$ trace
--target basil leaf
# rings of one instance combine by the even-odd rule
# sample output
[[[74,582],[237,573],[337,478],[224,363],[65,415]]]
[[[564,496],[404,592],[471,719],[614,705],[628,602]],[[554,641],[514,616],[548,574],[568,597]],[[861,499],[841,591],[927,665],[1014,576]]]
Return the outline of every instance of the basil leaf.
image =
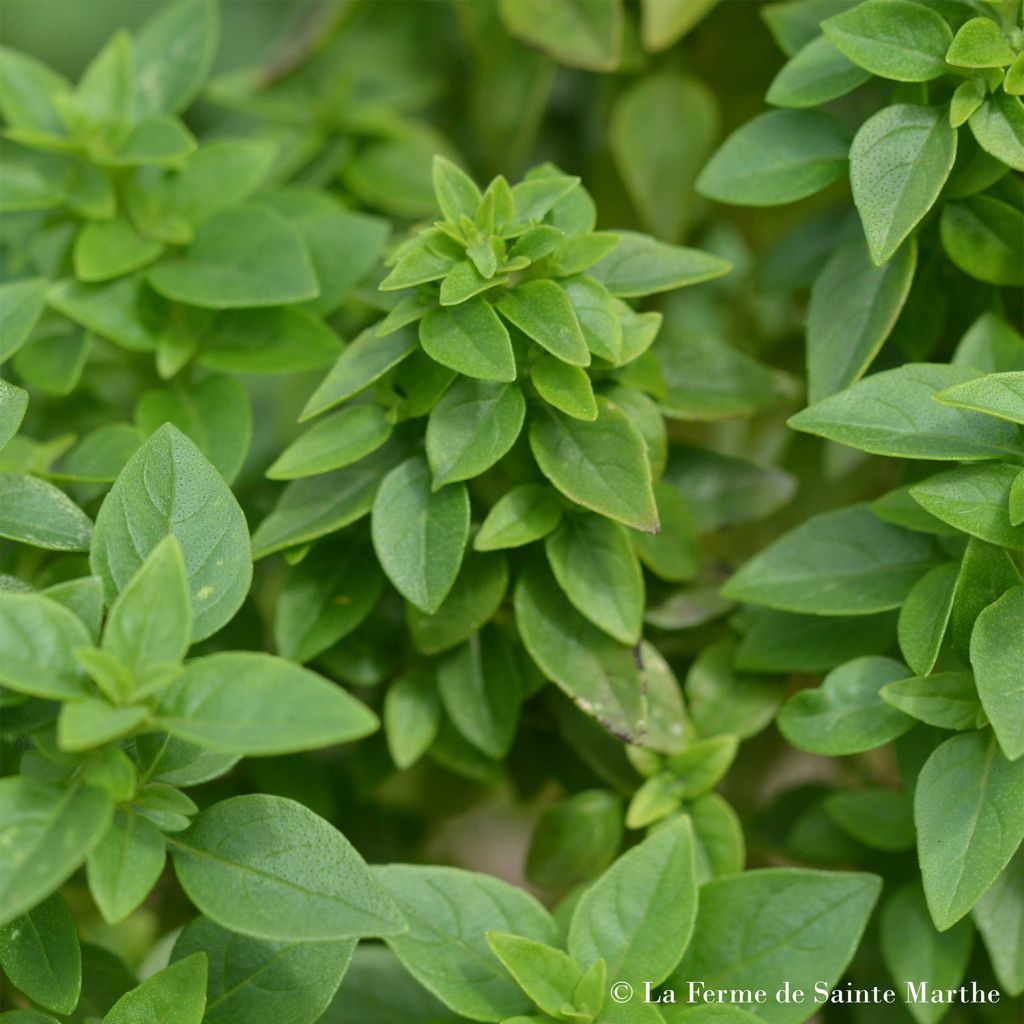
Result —
[[[868,0],[821,23],[824,33],[845,56],[873,74],[903,82],[929,81],[946,72],[945,55],[953,39],[952,32],[940,14],[933,10],[905,0]]]
[[[428,419],[426,431],[426,452],[436,490],[450,483],[479,476],[501,459],[512,447],[519,435],[525,416],[526,404],[520,389],[513,384],[501,384],[463,379],[455,382],[433,408]]]
[[[391,865],[374,869],[375,876],[399,906],[410,925],[407,934],[389,936],[386,941],[408,972],[456,1013],[479,1020],[499,1021],[528,1009],[529,1003],[489,948],[484,934],[489,930],[499,929],[551,945],[557,942],[557,928],[547,911],[528,893],[498,879],[453,868]],[[472,985],[466,985],[466,977],[473,978]]]
[[[0,363],[14,355],[27,340],[44,309],[48,283],[43,277],[0,283],[0,351]]]
[[[618,231],[619,244],[606,256],[590,269],[590,274],[613,295],[622,298],[640,297],[712,280],[728,273],[733,268],[727,261],[697,249],[666,244],[636,232]]]
[[[915,795],[914,816],[918,834],[918,854],[929,911],[938,930],[945,931],[965,916],[1001,873],[1024,837],[1024,808],[1018,798],[1024,781],[1024,761],[1010,762],[999,751],[995,736],[986,732],[972,732],[949,738],[932,753],[919,775]]]
[[[898,662],[884,657],[871,656],[855,659],[831,671],[818,689],[800,691],[785,704],[778,718],[779,729],[789,742],[800,749],[833,756],[856,753],[880,746],[907,732],[914,724],[912,719],[885,703],[879,693],[883,685],[907,678],[906,668]]]
[[[1019,683],[1024,676],[1024,637],[1020,628],[1024,611],[1024,585],[1009,590],[979,614],[971,634],[970,654],[981,702],[1006,757],[1012,760],[1024,755],[1024,694]]]
[[[84,623],[72,612],[54,600],[40,594],[0,592],[0,648],[5,652],[0,662],[0,682],[16,692],[57,701],[82,698],[87,692],[84,673],[74,654],[77,648],[91,646],[91,637]]]
[[[371,711],[340,688],[308,670],[271,655],[252,652],[224,652],[191,661],[162,698],[157,713],[158,727],[189,742],[227,753],[273,755],[351,741],[375,731],[379,722]]]
[[[269,940],[324,941],[368,935],[393,935],[404,930],[403,916],[347,840],[325,821],[297,802],[274,796],[248,795],[223,800],[202,812],[189,829],[170,840],[177,876],[189,897],[206,916],[230,931]]]
[[[811,433],[872,453],[907,458],[966,461],[1019,454],[1020,443],[1013,426],[982,415],[945,408],[931,397],[936,393],[977,376],[969,369],[944,364],[910,363],[896,369],[881,372],[859,382],[842,392],[820,401],[792,417],[789,422],[794,429]]]
[[[749,601],[777,609],[820,615],[865,615],[901,606],[915,583],[933,564],[932,543],[927,537],[878,520],[864,504],[816,515],[781,537],[748,562],[722,586],[722,595],[733,600]]]
[[[900,650],[907,664],[917,675],[927,676],[936,663],[951,613],[960,569],[955,562],[933,568],[915,584],[901,607],[897,627]]]
[[[1019,995],[1024,988],[1024,944],[1019,940],[1024,924],[1024,891],[1021,884],[1024,880],[1024,851],[1018,850],[997,880],[979,899],[972,910],[972,916],[989,954],[993,969],[999,982],[1008,993]]]
[[[953,386],[935,395],[936,400],[952,406],[981,412],[1017,423],[1024,423],[1024,371],[988,374]]]
[[[285,449],[266,472],[268,478],[286,480],[314,476],[347,466],[358,461],[382,446],[391,436],[393,427],[386,413],[376,405],[361,404],[350,406],[319,421]]]
[[[879,266],[873,265],[863,242],[858,239],[847,243],[835,251],[813,283],[808,311],[807,333],[808,398],[813,403],[845,389],[864,375],[893,329],[907,300],[917,263],[917,245],[913,240],[897,249],[893,257]]]
[[[488,551],[521,546],[542,538],[555,529],[561,518],[561,507],[558,497],[550,487],[540,484],[524,484],[510,490],[492,506],[474,539],[473,546],[477,551]]]
[[[849,141],[841,126],[830,116],[819,111],[783,110],[761,114],[730,135],[704,168],[697,181],[697,190],[708,198],[737,205],[768,206],[792,202],[817,193],[843,176],[846,170]]]
[[[236,613],[248,590],[252,572],[245,517],[220,475],[189,439],[171,424],[164,424],[128,461],[99,510],[89,560],[95,574],[101,577],[108,601],[112,601],[129,583],[150,552],[167,534],[177,538],[183,554],[193,612],[193,643],[214,633]]]
[[[225,930],[207,918],[198,917],[187,925],[176,940],[171,954],[172,964],[198,953],[206,955],[209,975],[206,990],[205,1024],[240,1024],[244,1021],[277,1020],[298,1023],[319,1020],[334,995],[349,965],[356,943],[353,939],[324,942],[280,942],[257,939]]]
[[[424,612],[432,614],[438,610],[458,575],[469,532],[469,498],[464,485],[459,483],[437,491],[432,491],[428,466],[422,458],[414,457],[392,470],[382,482],[374,500],[371,524],[374,547],[383,569],[400,593]]]
[[[820,35],[805,44],[779,72],[772,81],[765,98],[772,105],[790,108],[814,107],[845,95],[869,79],[871,73],[859,67],[840,52],[826,36]]]
[[[73,501],[52,484],[32,476],[19,473],[0,472],[0,536],[36,547],[58,551],[87,551],[93,531],[92,521]]]
[[[588,366],[591,360],[590,352],[574,308],[565,290],[556,282],[548,280],[533,280],[520,285],[506,293],[497,304],[499,311],[504,318],[556,357],[571,365]]]
[[[928,676],[901,680],[882,687],[880,694],[887,703],[907,714],[937,728],[959,731],[977,728],[981,707],[973,678],[968,672],[940,672]]]
[[[165,838],[155,824],[131,810],[118,808],[109,827],[87,858],[89,890],[105,921],[112,924],[122,920],[139,907],[153,888],[162,874],[166,859]]]
[[[469,377],[489,381],[508,382],[516,379],[516,367],[510,336],[490,304],[481,298],[471,298],[459,305],[431,310],[419,323],[419,337],[424,351],[437,362]]]
[[[657,512],[643,440],[624,413],[605,399],[598,399],[598,419],[590,423],[566,417],[551,411],[534,415],[530,424],[530,446],[541,470],[554,486],[571,500],[626,525],[649,532],[656,532],[658,525]]]
[[[672,987],[684,987],[692,981],[708,988],[776,990],[787,980],[792,987],[812,991],[816,982],[831,988],[851,961],[880,890],[880,878],[869,874],[784,868],[755,870],[706,882],[700,889],[700,904],[693,936],[686,955],[667,983]],[[759,1009],[759,1016],[776,1024],[796,1024],[807,1017],[807,1006],[769,1002]]]
[[[81,952],[75,923],[67,904],[59,894],[54,894],[0,930],[0,965],[11,983],[35,1003],[47,1010],[63,1014],[72,1013],[78,1002],[82,984]]]
[[[130,1024],[141,1019],[159,1020],[168,1024],[199,1024],[203,1021],[206,999],[207,959],[201,952],[154,973],[140,985],[123,995],[103,1018],[103,1024]]]
[[[109,794],[86,784],[64,789],[32,777],[22,775],[0,779],[0,794],[4,808],[0,839],[8,853],[0,884],[0,925],[5,925],[30,909],[51,893],[75,871],[102,836],[110,822],[113,807]]]

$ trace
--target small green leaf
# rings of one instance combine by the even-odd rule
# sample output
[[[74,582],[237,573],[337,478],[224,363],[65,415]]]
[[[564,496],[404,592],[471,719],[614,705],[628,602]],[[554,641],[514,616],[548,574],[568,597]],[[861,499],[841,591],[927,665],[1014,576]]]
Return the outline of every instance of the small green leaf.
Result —
[[[563,1018],[566,1008],[573,1008],[573,995],[582,978],[580,969],[572,958],[560,949],[519,936],[495,931],[487,931],[486,938],[489,946],[523,991],[543,1013],[555,1015],[557,1019]]]
[[[955,407],[981,412],[1017,423],[1024,424],[1024,371],[990,374],[955,385],[935,395],[936,400]]]
[[[451,161],[440,155],[434,157],[432,168],[432,179],[439,206],[446,219],[453,224],[458,224],[461,217],[473,218],[481,199],[481,193],[471,178]]]
[[[185,565],[180,545],[174,535],[168,535],[156,545],[111,606],[103,638],[103,647],[136,672],[154,662],[181,662],[191,642],[192,616]]]
[[[107,601],[112,601],[128,585],[145,559],[165,536],[176,536],[183,553],[193,613],[193,642],[206,638],[231,619],[247,595],[252,573],[248,532],[243,512],[221,477],[190,439],[169,423],[164,425],[132,456],[100,507],[89,560],[95,574],[102,578]]]
[[[676,488],[662,480],[653,485],[661,530],[656,534],[634,533],[631,538],[641,560],[650,571],[665,580],[679,582],[691,580],[699,573],[700,559],[698,528],[689,505]]]
[[[869,79],[871,73],[859,67],[840,52],[826,36],[820,34],[801,48],[775,76],[766,95],[766,101],[776,106],[791,108],[814,107],[845,95]]]
[[[357,628],[374,609],[384,587],[384,576],[368,545],[353,546],[346,538],[345,542],[317,547],[312,554],[291,570],[279,595],[274,610],[274,635],[278,653],[301,663],[310,661]]]
[[[622,298],[639,297],[696,284],[723,276],[732,269],[730,264],[720,258],[696,249],[665,244],[642,234],[624,231],[617,233],[621,241],[610,253],[590,269],[590,274],[613,295]]]
[[[546,3],[541,0],[500,0],[499,9],[504,25],[510,33],[530,45],[539,47],[560,62],[594,71],[613,71],[618,64],[622,42],[624,17],[620,0],[599,0],[595,3],[578,0],[556,0]]]
[[[70,91],[70,83],[62,76],[28,55],[3,47],[0,51],[0,107],[7,125],[16,128],[25,128],[53,134],[62,134],[64,130],[63,122],[53,103],[54,97]]]
[[[943,729],[962,731],[976,728],[982,710],[973,678],[968,672],[940,672],[928,676],[902,680],[888,684],[879,692],[888,704],[927,724]]]
[[[353,465],[329,473],[293,481],[286,486],[273,510],[258,526],[252,537],[253,558],[258,559],[277,551],[304,544],[341,529],[369,513],[382,478],[396,465],[400,452],[385,446]]]
[[[960,567],[956,562],[933,568],[914,585],[900,609],[898,624],[898,638],[901,653],[908,666],[919,676],[927,676],[936,663],[950,616]]]
[[[880,921],[880,944],[883,959],[911,1016],[920,1024],[936,1024],[947,1012],[948,1006],[911,999],[910,995],[926,978],[929,990],[954,990],[961,984],[968,965],[973,939],[973,927],[966,921],[943,933],[936,932],[919,885],[915,882],[901,888],[888,899],[882,909]]]
[[[1019,995],[1024,988],[1024,944],[1019,940],[1024,924],[1024,850],[1018,850],[997,880],[979,899],[972,911],[974,922],[987,948],[994,972],[1002,987],[1011,995]]]
[[[939,12],[905,0],[867,0],[821,23],[824,33],[845,56],[873,74],[903,82],[930,81],[946,72],[945,55],[953,39],[952,32]]]
[[[59,894],[54,894],[0,930],[0,965],[11,983],[36,1004],[57,1013],[68,1014],[74,1010],[78,1002],[82,984],[81,952],[75,923],[67,904]]]
[[[953,167],[957,146],[957,136],[946,115],[937,108],[900,104],[884,108],[864,123],[855,137],[850,150],[850,177],[854,200],[862,221],[873,261],[880,266],[890,258],[934,204]],[[888,4],[904,0],[884,0]]]
[[[903,665],[889,658],[869,656],[856,659],[831,671],[818,689],[803,690],[790,699],[779,714],[778,725],[785,738],[799,749],[835,756],[862,752],[886,744],[913,727],[913,720],[883,701],[878,692],[886,684],[907,678],[907,671]]]
[[[164,248],[161,244],[141,236],[125,218],[117,218],[109,221],[97,221],[87,224],[78,235],[74,249],[74,262],[76,274],[80,280],[88,282],[99,282],[122,276],[150,264],[162,254]]]
[[[957,67],[976,68],[995,68],[1008,66],[1013,63],[1016,53],[1001,31],[996,21],[986,17],[977,17],[969,20],[960,26],[945,56],[946,62]]]
[[[471,636],[467,642],[443,659],[438,668],[438,689],[442,703],[451,721],[467,740],[490,757],[500,759],[506,755],[515,733],[523,688],[514,650],[504,635],[495,628],[487,628]]]
[[[915,822],[918,834],[918,854],[929,911],[938,930],[945,931],[967,914],[986,890],[995,882],[1024,837],[1024,806],[1019,798],[1024,779],[1024,759],[1011,763],[1000,752],[995,736],[987,731],[966,733],[946,740],[931,755],[919,775],[915,793]]]
[[[969,119],[969,126],[979,146],[987,153],[1018,171],[1024,171],[1024,103],[1019,96],[996,92],[989,95],[983,104]]]
[[[137,1021],[148,1020],[159,1021],[163,1024],[199,1024],[203,1021],[206,1004],[207,958],[203,953],[197,953],[151,975],[147,980],[121,997],[103,1018],[103,1024],[133,1024]]]
[[[468,493],[461,483],[433,492],[427,462],[416,456],[392,470],[382,482],[374,500],[371,521],[373,543],[381,564],[393,584],[409,601],[428,614],[436,612],[451,588],[458,573],[468,537],[470,510]]]
[[[530,445],[542,473],[570,500],[634,528],[648,532],[656,532],[658,528],[657,511],[644,442],[624,412],[602,397],[598,402],[598,417],[593,423],[576,420],[552,411],[533,415],[530,425]]]
[[[533,280],[518,286],[504,295],[496,305],[502,316],[553,355],[570,365],[585,366],[590,365],[591,357],[578,318],[565,290],[556,282],[548,280]]]
[[[815,194],[843,176],[846,170],[849,140],[839,123],[823,112],[781,110],[761,114],[730,135],[705,167],[697,181],[697,189],[702,195],[721,202],[739,205],[766,206],[785,204]]]
[[[572,366],[552,356],[543,354],[531,365],[530,378],[539,395],[551,405],[574,418],[590,422],[596,419],[598,412],[591,382],[585,370],[580,367]]]
[[[170,841],[177,875],[188,896],[206,916],[231,931],[264,939],[321,941],[366,936],[393,935],[404,930],[402,914],[372,875],[362,859],[341,833],[301,804],[277,796],[249,795],[222,800],[201,813],[189,829]]]
[[[4,810],[0,833],[0,843],[6,851],[4,870],[0,876],[0,925],[5,925],[33,907],[51,893],[75,871],[105,832],[113,811],[111,799],[104,791],[87,785],[78,785],[64,789],[32,777],[22,775],[0,779],[0,796]]]
[[[963,532],[994,544],[1024,551],[1024,529],[1011,525],[1009,511],[1011,487],[1019,471],[1016,467],[1001,463],[984,463],[957,467],[929,478],[911,487],[911,496],[930,514]]]
[[[390,865],[374,869],[376,877],[400,907],[410,926],[407,933],[388,937],[387,942],[406,970],[457,1014],[479,1020],[498,1021],[528,1010],[529,1002],[488,947],[486,932],[495,928],[554,946],[557,941],[557,927],[547,912],[530,893],[490,876],[448,867]],[[466,984],[466,977],[474,978],[471,985]]]
[[[58,551],[83,551],[88,549],[93,532],[93,522],[76,504],[54,485],[30,475],[0,472],[0,536],[39,548]]]
[[[595,718],[615,735],[636,742],[642,739],[646,728],[646,702],[637,658],[633,649],[617,643],[578,614],[562,593],[548,571],[538,562],[519,576],[514,595],[516,623],[525,647],[542,672],[556,683],[587,714]]]
[[[429,414],[426,430],[426,452],[436,490],[452,482],[471,479],[480,475],[497,463],[512,447],[520,433],[527,405],[517,385],[462,379],[451,386]]]
[[[76,699],[85,695],[84,674],[74,655],[76,648],[91,646],[91,638],[85,625],[77,616],[54,600],[39,594],[6,592],[0,591],[0,645],[6,653],[0,664],[0,681],[15,691],[52,700]]]
[[[589,880],[609,866],[618,850],[622,839],[622,801],[607,790],[585,790],[545,809],[534,828],[526,861],[526,874],[533,883],[550,890],[565,890],[577,882]]]
[[[588,619],[621,643],[635,645],[640,641],[645,597],[643,574],[635,552],[623,527],[599,515],[568,516],[559,528],[548,536],[545,543],[547,558],[559,585],[575,608]]]
[[[308,253],[298,232],[283,218],[265,207],[253,204],[230,208],[214,215],[200,226],[193,244],[184,256],[163,261],[148,274],[147,280],[156,291],[174,300],[196,306],[218,309],[271,306],[314,299],[319,295],[319,285]]]
[[[213,374],[187,387],[179,386],[146,391],[139,400],[134,413],[135,422],[146,435],[154,434],[165,422],[172,423],[195,443],[228,483],[232,482],[241,470],[248,453],[252,431],[252,412],[250,400],[244,387],[234,378],[220,374]]]
[[[465,559],[453,587],[436,613],[428,616],[412,605],[407,605],[406,616],[410,635],[415,648],[424,654],[437,654],[456,646],[466,640],[492,618],[504,598],[508,583],[508,564],[503,556],[470,552]]]
[[[970,655],[981,703],[991,723],[1004,753],[1011,761],[1024,755],[1024,690],[1020,685],[1024,675],[1024,631],[1020,628],[1024,618],[1024,586],[1018,586],[1008,591],[981,612],[977,619],[971,636]]]
[[[136,909],[149,894],[161,875],[166,861],[166,846],[164,837],[155,824],[129,809],[118,808],[109,827],[87,858],[89,890],[105,921],[112,924],[121,921]]]
[[[308,400],[299,417],[300,421],[305,421],[329,409],[362,391],[413,353],[417,346],[416,332],[411,330],[400,330],[383,337],[377,335],[374,328],[369,328],[357,336],[339,357],[327,375]]]
[[[60,749],[73,752],[89,750],[128,735],[140,729],[149,719],[148,709],[140,706],[126,707],[113,707],[105,698],[87,697],[61,706],[57,724],[57,742]]]
[[[389,686],[385,697],[383,714],[388,750],[397,767],[404,770],[416,763],[431,746],[436,738],[440,726],[441,710],[434,678],[425,672],[419,671],[402,675]]]
[[[837,249],[814,280],[807,319],[808,399],[813,403],[841,391],[861,378],[868,369],[895,325],[909,295],[917,263],[917,245],[913,239],[898,248],[890,259],[879,266],[873,264],[863,240],[854,239]]]
[[[516,379],[516,367],[509,334],[489,303],[478,297],[454,306],[431,310],[420,322],[419,335],[424,351],[437,362],[467,376],[488,381],[508,382]]]
[[[896,369],[880,372],[798,413],[788,421],[794,429],[815,434],[870,453],[906,458],[967,461],[1020,455],[1021,448],[1015,426],[981,415],[945,407],[932,399],[935,393],[974,378],[979,373],[964,367],[943,364],[909,363]]]
[[[793,868],[753,870],[707,882],[700,889],[700,905],[692,941],[677,971],[668,979],[668,986],[683,989],[692,981],[708,989],[777,989],[782,979],[809,993],[816,983],[832,989],[853,957],[879,893],[882,881],[875,875],[851,872],[830,872]],[[771,1000],[758,1007],[758,1018],[773,1024],[797,1024],[808,1017],[808,1006]]]
[[[884,522],[875,517],[866,505],[856,505],[815,516],[782,536],[748,562],[722,587],[722,595],[734,600],[749,601],[777,609],[820,615],[865,615],[901,606],[915,583],[933,565],[932,544],[928,537]]]
[[[0,284],[0,362],[4,361],[17,352],[29,337],[44,308],[48,283],[43,277],[12,281]]]
[[[826,813],[849,834],[869,847],[889,852],[898,852],[913,848],[915,840],[911,801],[907,795],[884,789],[839,791],[826,798],[824,805]],[[920,977],[931,977],[926,971]]]
[[[0,379],[0,450],[18,433],[28,406],[29,398],[27,391]]]
[[[375,714],[340,688],[307,669],[271,655],[252,652],[226,652],[190,661],[182,674],[164,694],[157,710],[157,727],[189,742],[225,753],[271,755],[311,749],[355,740],[376,731],[378,724]]]
[[[267,478],[284,480],[312,476],[344,467],[358,461],[384,444],[391,435],[393,428],[384,410],[376,405],[361,404],[350,406],[318,422],[285,449],[266,472]]]
[[[524,484],[510,490],[493,505],[474,539],[473,548],[481,552],[521,546],[542,538],[555,529],[562,516],[560,500],[550,487],[540,484]]]
[[[1024,242],[1020,239],[1024,228],[1024,214],[1010,205],[987,196],[974,196],[960,202],[945,204],[940,222],[940,231],[944,250],[953,263],[970,276],[990,284],[1020,287],[1024,282]]]
[[[218,5],[208,0],[184,0],[164,8],[146,22],[136,37],[136,100],[141,113],[178,113],[185,109],[199,93],[208,75],[216,53],[219,33]]]
[[[173,964],[195,953],[205,954],[209,964],[204,1024],[238,1024],[263,1020],[291,1021],[295,1024],[318,1020],[327,1008],[349,965],[356,943],[351,938],[329,942],[278,942],[252,938],[228,931],[203,916],[190,922],[177,938],[171,956]]]

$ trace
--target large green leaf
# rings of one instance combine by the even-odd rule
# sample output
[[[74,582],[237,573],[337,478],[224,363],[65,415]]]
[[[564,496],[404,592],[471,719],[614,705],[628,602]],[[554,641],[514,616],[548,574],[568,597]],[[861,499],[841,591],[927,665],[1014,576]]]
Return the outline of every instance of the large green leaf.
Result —
[[[769,206],[792,202],[818,192],[843,176],[846,170],[849,141],[842,127],[830,116],[819,111],[783,110],[764,113],[745,124],[730,136],[706,165],[697,182],[698,191],[709,198],[736,205]]]
[[[871,453],[906,458],[967,461],[1021,455],[1022,447],[1016,428],[1012,425],[987,416],[944,406],[932,399],[935,393],[973,378],[978,373],[964,367],[944,364],[908,363],[896,369],[883,371],[857,383],[840,393],[824,399],[795,415],[789,422],[794,429],[812,433]]]
[[[247,795],[222,801],[203,811],[188,830],[173,837],[171,846],[178,878],[189,897],[205,915],[228,930],[262,939],[318,941],[397,934],[405,929],[402,914],[376,880],[352,845],[332,826],[301,804],[277,796]]]
[[[183,554],[193,610],[193,642],[205,638],[220,629],[236,612],[246,596],[252,576],[248,531],[242,510],[222,478],[191,440],[170,424],[165,424],[132,456],[100,507],[89,559],[95,574],[101,577],[108,602],[113,600],[127,585],[150,552],[169,534],[177,538]]]
[[[810,994],[816,983],[832,988],[852,958],[880,890],[880,878],[869,874],[787,868],[757,870],[709,881],[702,886],[694,936],[677,971],[669,979],[668,986],[684,990],[692,982],[710,989],[740,989],[777,991],[785,982]],[[758,1018],[773,1024],[799,1024],[813,1012],[813,1006],[770,999],[756,1008]],[[675,1024],[681,1020],[682,1005],[667,1016]]]
[[[1024,756],[1024,688],[1021,684],[1024,677],[1024,586],[1018,586],[1008,591],[978,616],[971,637],[970,654],[979,696],[1005,755],[1012,760]]]
[[[721,590],[724,596],[783,610],[820,615],[864,615],[901,606],[914,584],[934,563],[932,542],[927,536],[886,523],[874,516],[866,505],[855,505],[812,517],[765,548],[729,579]]]
[[[899,248],[891,258],[881,266],[873,265],[862,240],[854,239],[837,249],[815,280],[812,288],[807,323],[808,398],[812,403],[842,390],[861,378],[871,364],[895,325],[909,293],[917,262],[917,245],[912,241]]]
[[[208,964],[204,1024],[242,1024],[246,1022],[278,1021],[282,1024],[302,1024],[319,1020],[341,982],[356,946],[356,940],[344,939],[327,942],[287,942],[258,939],[226,930],[205,917],[198,917],[188,924],[175,941],[170,960],[175,963],[196,953],[205,954]]]
[[[541,470],[557,489],[573,501],[594,511],[640,530],[657,532],[658,518],[644,442],[625,413],[606,399],[598,399],[598,418],[592,422],[581,421],[550,410],[535,413],[530,424],[530,446]]]
[[[0,831],[0,845],[6,850],[4,870],[0,876],[0,925],[5,925],[30,909],[51,893],[77,869],[106,830],[113,811],[112,799],[105,791],[86,785],[76,785],[65,789],[33,777],[22,775],[0,779],[0,797],[4,810]]]
[[[850,175],[854,201],[859,211],[873,261],[879,266],[889,259],[934,204],[953,166],[956,154],[957,132],[950,126],[948,116],[941,109],[907,104],[900,104],[884,108],[866,121],[857,133],[850,150]]]
[[[432,490],[429,466],[424,459],[417,456],[395,467],[382,482],[373,503],[371,523],[373,542],[379,560],[390,580],[404,597],[429,615],[436,612],[451,588],[459,571],[468,537],[470,511],[468,494],[463,483],[457,483],[436,491]]]
[[[918,853],[928,907],[937,929],[946,931],[972,909],[984,892],[995,882],[1024,837],[1024,805],[1019,798],[1024,781],[1024,760],[1010,762],[1002,755],[994,734],[985,731],[953,736],[936,749],[922,768],[915,791],[915,822],[918,833]]]
[[[557,943],[557,929],[549,914],[529,893],[498,879],[453,868],[398,865],[391,865],[375,869],[376,877],[398,905],[410,925],[407,934],[389,936],[387,942],[404,966],[421,984],[445,1002],[455,1013],[477,1020],[498,1022],[528,1009],[529,1003],[486,943],[485,931],[500,930],[551,944]]]

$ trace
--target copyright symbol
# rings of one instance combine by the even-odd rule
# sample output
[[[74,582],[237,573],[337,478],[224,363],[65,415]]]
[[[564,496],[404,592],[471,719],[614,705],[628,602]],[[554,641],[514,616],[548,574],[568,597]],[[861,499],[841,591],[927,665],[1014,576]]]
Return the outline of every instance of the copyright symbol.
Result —
[[[613,984],[610,989],[610,996],[615,1003],[623,1004],[629,1002],[633,995],[633,986],[624,980]]]

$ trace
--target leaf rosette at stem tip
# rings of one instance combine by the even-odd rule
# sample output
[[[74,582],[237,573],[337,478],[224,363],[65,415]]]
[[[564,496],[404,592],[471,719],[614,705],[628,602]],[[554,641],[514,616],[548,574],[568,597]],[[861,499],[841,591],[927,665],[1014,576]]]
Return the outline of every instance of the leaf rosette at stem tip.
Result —
[[[467,551],[535,547],[510,554],[513,577],[532,559],[551,562],[559,610],[570,632],[579,619],[599,653],[578,650],[575,664],[589,663],[605,681],[592,686],[578,677],[564,654],[553,656],[529,611],[515,623],[526,649],[545,674],[616,732],[640,743],[646,730],[643,659],[629,650],[641,641],[645,566],[657,577],[679,582],[696,574],[695,529],[683,496],[662,480],[667,442],[659,385],[631,371],[656,345],[662,314],[634,308],[641,298],[712,280],[730,271],[728,261],[700,250],[667,244],[635,232],[598,230],[595,203],[579,179],[545,163],[512,186],[500,175],[483,189],[451,160],[439,155],[433,161],[433,185],[440,218],[393,246],[380,288],[388,313],[348,345],[306,403],[300,420],[317,418],[267,474],[291,478],[276,508],[254,534],[256,556],[300,547],[368,517],[373,550],[386,577],[406,602],[416,648],[455,651],[439,673],[446,705],[456,707],[455,694],[479,691],[484,708],[496,697],[487,682],[497,634],[482,642],[479,632],[491,619],[508,626],[509,561],[467,559]],[[466,739],[486,753],[508,748],[504,725],[494,732],[495,706],[477,721],[451,714]],[[293,589],[287,587],[277,639],[286,649],[298,649]],[[309,613],[327,628],[326,593],[315,599],[309,589]],[[626,588],[620,599],[605,592],[601,580],[612,577]],[[359,623],[331,629],[337,640]],[[521,700],[502,704],[514,716]]]

